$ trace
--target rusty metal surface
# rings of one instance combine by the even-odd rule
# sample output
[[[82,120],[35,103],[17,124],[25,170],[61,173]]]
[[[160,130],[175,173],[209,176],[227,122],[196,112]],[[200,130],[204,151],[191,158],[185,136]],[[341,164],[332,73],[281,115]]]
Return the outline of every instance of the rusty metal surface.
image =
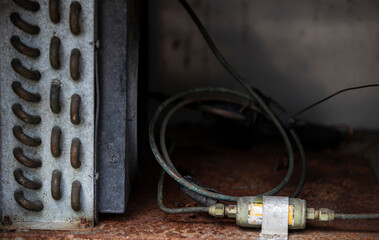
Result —
[[[216,219],[201,213],[176,215],[168,215],[158,211],[156,197],[156,189],[159,172],[159,166],[149,153],[145,161],[145,169],[140,181],[138,190],[131,198],[129,207],[125,215],[100,215],[99,223],[92,232],[42,231],[16,232],[1,233],[0,237],[11,238],[15,237],[34,238],[83,238],[106,239],[116,238],[133,239],[177,239],[181,238],[196,239],[258,239],[260,230],[241,228],[235,225],[234,219]],[[360,154],[327,151],[316,153],[308,153],[309,163],[309,174],[304,188],[299,197],[306,199],[308,207],[324,207],[333,209],[337,212],[352,213],[362,213],[379,212],[379,185],[376,184],[374,176],[367,162]],[[178,149],[174,152],[173,160],[178,169],[186,171],[201,182],[224,193],[238,195],[250,195],[260,193],[277,184],[285,173],[284,169],[275,172],[272,170],[280,151],[257,150],[251,151],[224,150]],[[379,220],[345,221],[337,220],[332,222],[307,222],[306,230],[289,232],[289,239],[379,239]],[[170,207],[191,206],[196,205],[179,191],[176,183],[167,178],[165,189],[165,204]],[[297,184],[294,178],[290,185],[279,194],[284,195],[291,193]],[[299,167],[295,171],[299,173]]]

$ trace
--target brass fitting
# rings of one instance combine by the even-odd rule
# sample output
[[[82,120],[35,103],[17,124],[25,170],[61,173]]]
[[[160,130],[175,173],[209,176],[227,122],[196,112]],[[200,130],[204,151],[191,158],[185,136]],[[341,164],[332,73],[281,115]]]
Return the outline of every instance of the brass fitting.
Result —
[[[306,218],[309,220],[315,220],[326,221],[330,221],[334,220],[335,211],[325,208],[321,208],[318,210],[313,209],[315,208],[307,208],[307,213]]]
[[[319,220],[322,221],[330,221],[334,220],[334,218],[335,212],[332,210],[325,208],[320,208],[319,211]]]
[[[221,203],[217,203],[217,204],[210,206],[208,211],[210,215],[215,217],[218,218],[223,218],[225,215],[225,205]]]
[[[225,214],[226,214],[228,218],[236,218],[237,212],[237,206],[235,205],[229,205],[225,207]]]
[[[319,211],[314,209],[315,208],[307,208],[306,215],[306,219],[310,220],[314,220],[318,219],[318,215]]]

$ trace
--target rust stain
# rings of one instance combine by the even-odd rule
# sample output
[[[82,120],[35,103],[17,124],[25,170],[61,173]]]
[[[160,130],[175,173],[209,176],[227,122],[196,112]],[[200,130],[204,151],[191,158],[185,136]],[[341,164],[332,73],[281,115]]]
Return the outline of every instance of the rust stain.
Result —
[[[123,215],[100,215],[98,224],[89,232],[49,231],[25,231],[0,233],[0,238],[11,239],[17,237],[33,239],[165,239],[259,239],[259,229],[246,229],[238,227],[232,219],[218,219],[199,213],[193,214],[167,215],[159,211],[156,200],[156,189],[160,167],[150,155],[145,160],[146,169],[139,182],[140,188],[135,191],[131,198],[127,212]],[[303,190],[299,197],[306,199],[309,207],[324,207],[333,209],[337,212],[354,213],[360,213],[379,212],[379,187],[365,159],[361,156],[349,155],[339,152],[319,152],[317,153],[308,153],[309,165],[309,174]],[[285,173],[285,168],[274,172],[273,168],[278,152],[270,151],[242,151],[232,150],[212,151],[181,149],[174,154],[173,160],[178,169],[183,169],[204,184],[226,194],[237,195],[251,195],[258,194],[271,188],[280,182]],[[379,239],[379,220],[373,220],[349,221],[338,220],[331,222],[324,222],[308,221],[306,230],[290,232],[290,239]],[[176,183],[168,178],[165,188],[165,204],[170,207],[191,206],[197,206],[179,191]],[[287,195],[293,191],[296,185],[296,178],[299,174],[300,166],[296,166],[293,181],[278,195]],[[236,188],[232,186],[247,186]]]

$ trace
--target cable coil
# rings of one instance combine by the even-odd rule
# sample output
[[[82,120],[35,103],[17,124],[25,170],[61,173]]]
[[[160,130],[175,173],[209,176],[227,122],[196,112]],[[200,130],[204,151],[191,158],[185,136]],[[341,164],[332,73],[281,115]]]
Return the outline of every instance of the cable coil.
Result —
[[[239,74],[226,60],[219,51],[195,12],[185,0],[178,0],[190,16],[214,55],[221,64],[242,87],[247,91],[248,95],[237,91],[221,88],[205,88],[195,89],[180,93],[171,97],[161,104],[156,111],[150,123],[149,130],[149,136],[150,146],[154,156],[162,168],[158,185],[158,194],[157,198],[159,207],[163,212],[172,214],[196,212],[208,212],[209,207],[168,208],[164,205],[163,198],[163,186],[165,173],[169,174],[171,177],[184,187],[202,196],[222,201],[237,202],[239,198],[238,196],[230,196],[215,192],[209,191],[203,187],[186,180],[178,171],[173,164],[170,158],[166,145],[165,139],[167,124],[173,114],[181,108],[196,102],[211,101],[231,102],[242,106],[241,110],[247,107],[254,111],[263,115],[275,125],[284,141],[287,151],[289,162],[287,172],[283,180],[274,188],[257,196],[269,195],[273,195],[277,193],[285,187],[289,181],[293,173],[294,165],[294,151],[289,136],[290,135],[298,150],[302,164],[302,170],[299,182],[295,190],[290,197],[294,198],[300,193],[304,184],[306,178],[307,162],[304,150],[300,140],[290,124],[286,124],[285,120],[290,120],[306,111],[327,100],[341,93],[352,90],[371,87],[378,87],[379,84],[364,85],[341,90],[299,111],[291,117],[286,112],[280,105],[265,96],[258,90],[253,87],[244,79]],[[379,213],[369,214],[349,214],[337,213],[334,218],[339,219],[353,220],[364,219],[379,219]],[[155,138],[157,121],[161,119],[164,111],[167,111],[162,120],[159,132],[159,149]],[[214,94],[223,94],[235,98],[233,99],[222,97],[215,97]],[[207,94],[207,97],[203,97],[195,96],[198,94]],[[166,109],[175,104],[170,110]]]
[[[240,92],[222,88],[200,88],[181,93],[174,96],[165,101],[157,110],[150,124],[149,133],[151,148],[156,159],[165,171],[181,185],[203,196],[222,201],[236,202],[239,197],[226,195],[209,191],[183,178],[173,164],[170,158],[166,147],[165,136],[168,122],[175,112],[185,106],[196,102],[213,101],[217,101],[230,102],[241,105],[241,107],[250,109],[272,119],[253,103],[257,102],[251,97]],[[276,128],[283,131],[282,137],[286,145],[289,157],[289,165],[287,173],[282,181],[275,188],[259,195],[273,195],[277,193],[287,185],[293,173],[294,165],[294,155],[292,145],[287,133],[279,123]],[[303,170],[301,178],[295,191],[291,196],[297,196],[301,190],[305,180],[306,172],[306,161],[304,152],[301,144],[293,130],[289,131],[301,154]],[[170,212],[163,204],[163,179],[164,175],[162,173],[159,185],[159,194],[158,199],[162,210],[171,213],[183,213],[183,207],[177,212]],[[159,130],[159,139],[160,151],[155,138],[155,128],[157,123],[161,116],[167,110],[167,112],[163,117]],[[170,110],[166,109],[175,102],[175,105]],[[192,208],[188,211],[192,212],[197,209]],[[228,97],[221,96],[216,94],[228,95]],[[207,96],[199,96],[199,94],[207,94]],[[204,211],[204,208],[200,208],[199,211]]]
[[[149,128],[149,139],[151,149],[156,159],[163,169],[168,174],[184,187],[203,196],[222,201],[236,202],[239,197],[226,195],[209,191],[195,184],[188,181],[181,176],[172,163],[166,148],[165,137],[166,126],[170,118],[177,110],[186,105],[199,100],[199,99],[191,99],[191,95],[203,93],[212,94],[218,93],[225,94],[249,103],[248,105],[253,110],[257,109],[273,123],[278,130],[283,140],[287,150],[289,162],[287,173],[284,178],[277,186],[261,195],[273,195],[277,193],[286,186],[293,173],[294,165],[294,151],[289,136],[291,134],[300,152],[302,160],[302,174],[298,185],[295,191],[291,196],[297,196],[301,190],[305,181],[306,173],[306,160],[304,152],[300,142],[294,130],[285,128],[280,121],[267,102],[264,95],[254,88],[244,79],[238,73],[226,60],[219,51],[206,30],[202,23],[188,3],[184,0],[178,0],[182,5],[194,22],[216,58],[231,75],[248,93],[248,95],[237,91],[221,88],[204,88],[191,90],[180,93],[168,99],[159,106],[152,119]],[[160,140],[161,152],[158,148],[155,138],[155,129],[158,119],[162,113],[169,106],[183,98],[189,98],[188,100],[184,100],[176,105],[164,118],[160,131]],[[172,213],[190,212],[197,209],[187,209],[183,208],[170,210],[163,206],[163,180],[164,174],[162,173],[159,183],[158,196],[158,201],[162,211]],[[197,211],[205,211],[202,208]]]

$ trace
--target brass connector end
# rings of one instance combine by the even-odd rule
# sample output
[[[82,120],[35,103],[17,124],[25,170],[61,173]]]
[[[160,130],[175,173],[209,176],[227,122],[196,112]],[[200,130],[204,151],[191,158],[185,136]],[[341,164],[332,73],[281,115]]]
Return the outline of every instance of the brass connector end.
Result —
[[[318,219],[318,215],[319,211],[314,209],[315,208],[307,208],[306,213],[306,219],[309,220],[316,220]]]
[[[209,211],[208,211],[210,215],[215,217],[218,218],[223,218],[225,215],[225,205],[221,203],[218,203],[209,207]]]
[[[225,216],[226,214],[228,218],[236,218],[237,212],[237,206],[235,205],[229,205],[225,207]]]
[[[319,211],[319,220],[322,221],[330,221],[334,220],[334,218],[335,212],[332,210],[325,208],[320,208]]]
[[[307,208],[307,213],[306,218],[309,220],[315,220],[326,221],[330,221],[334,220],[335,211],[325,208],[321,208],[318,210],[313,209],[315,208]]]

